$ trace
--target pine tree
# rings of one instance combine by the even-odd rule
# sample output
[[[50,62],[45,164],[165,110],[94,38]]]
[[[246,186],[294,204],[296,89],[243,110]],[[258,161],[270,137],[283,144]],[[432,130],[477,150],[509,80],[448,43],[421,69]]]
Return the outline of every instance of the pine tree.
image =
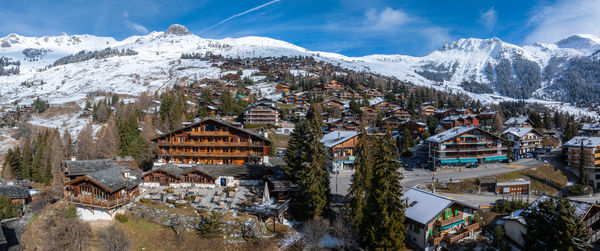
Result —
[[[367,202],[367,198],[368,194],[371,190],[371,181],[373,174],[373,166],[372,143],[363,127],[361,129],[357,144],[355,148],[356,155],[355,164],[355,171],[352,176],[351,181],[352,182],[348,191],[347,199],[348,203],[347,205],[349,220],[353,227],[354,233],[366,233],[368,224],[365,220]]]
[[[145,160],[143,157],[144,152],[147,151],[146,142],[144,138],[140,133],[138,129],[137,119],[133,113],[127,119],[118,121],[119,140],[119,156],[132,156],[139,165]]]
[[[590,247],[586,244],[590,237],[588,232],[585,228],[584,222],[579,219],[573,206],[567,198],[549,198],[538,203],[536,209],[525,213],[526,227],[527,231],[524,237],[526,250],[586,250]]]
[[[404,236],[406,229],[404,222],[404,212],[406,207],[405,202],[402,198],[402,188],[400,184],[402,176],[398,171],[400,167],[397,161],[397,148],[389,129],[379,141],[374,155],[375,163],[372,181],[371,182],[371,191],[367,199],[367,207],[369,214],[366,219],[369,224],[365,238],[365,245],[370,249],[399,249],[404,247]]]
[[[306,118],[301,120],[297,123],[294,131],[288,143],[288,147],[285,158],[287,165],[283,170],[293,182],[298,185],[299,192],[295,195],[294,200],[291,206],[295,218],[299,220],[306,220],[315,217],[321,216],[329,209],[330,197],[328,166],[328,156],[324,145],[320,141],[322,134],[322,122],[317,111],[316,107],[312,106],[307,114]]]
[[[402,138],[402,154],[407,156],[411,154],[411,152],[410,148],[414,146],[412,135],[408,129],[406,128],[404,131]]]
[[[33,160],[31,153],[30,140],[31,139],[26,139],[23,145],[21,152],[20,164],[21,170],[21,174],[23,179],[30,179],[31,177],[31,164]]]

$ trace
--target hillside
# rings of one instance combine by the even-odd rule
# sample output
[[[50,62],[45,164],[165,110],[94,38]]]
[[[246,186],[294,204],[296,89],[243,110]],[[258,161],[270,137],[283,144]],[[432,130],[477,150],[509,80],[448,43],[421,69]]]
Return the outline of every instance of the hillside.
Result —
[[[575,35],[553,44],[536,44],[523,47],[504,42],[497,38],[485,39],[468,38],[452,42],[423,57],[415,57],[400,55],[372,55],[361,57],[350,57],[333,53],[310,51],[286,42],[262,37],[227,38],[218,40],[198,37],[180,25],[172,25],[166,32],[152,32],[144,36],[134,36],[118,41],[112,38],[89,35],[67,35],[36,37],[28,37],[12,34],[0,39],[0,57],[5,57],[4,69],[18,69],[0,75],[0,104],[8,104],[17,101],[28,104],[37,96],[47,99],[53,104],[61,104],[73,101],[81,103],[85,97],[95,93],[113,93],[137,95],[145,91],[156,92],[177,83],[207,78],[218,78],[223,73],[206,60],[179,60],[183,53],[210,53],[232,58],[295,56],[311,56],[315,59],[358,71],[366,71],[395,77],[400,80],[454,92],[466,92],[484,102],[507,99],[525,99],[570,102],[587,102],[600,99],[600,70],[597,66],[599,58],[600,38],[592,35]]]

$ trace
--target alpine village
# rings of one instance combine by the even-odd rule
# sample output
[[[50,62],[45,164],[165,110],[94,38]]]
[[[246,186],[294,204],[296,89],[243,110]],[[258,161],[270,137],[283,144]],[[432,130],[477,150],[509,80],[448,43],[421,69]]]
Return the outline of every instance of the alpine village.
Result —
[[[572,102],[575,112],[538,103],[515,99],[483,102],[469,94],[362,70],[315,56],[230,56],[210,52],[190,51],[177,54],[178,71],[195,72],[184,76],[164,71],[153,74],[170,75],[160,88],[150,88],[135,95],[114,91],[87,91],[82,100],[59,103],[37,95],[0,106],[1,171],[0,190],[0,250],[572,250],[597,250],[600,246],[600,207],[595,192],[600,189],[600,125],[595,108]],[[136,49],[106,50],[67,55],[40,72],[65,69],[71,65],[122,60],[138,55]],[[20,74],[16,59],[0,59],[0,75],[13,76]],[[160,36],[191,36],[184,26],[174,25]],[[215,73],[206,74],[190,65],[203,65]],[[46,82],[22,82],[21,86],[47,86]],[[132,81],[143,86],[144,78]]]

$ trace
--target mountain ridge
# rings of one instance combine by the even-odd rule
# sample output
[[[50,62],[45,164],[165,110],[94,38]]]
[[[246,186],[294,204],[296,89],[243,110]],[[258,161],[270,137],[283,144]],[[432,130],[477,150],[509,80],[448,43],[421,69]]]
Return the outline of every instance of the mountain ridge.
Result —
[[[199,37],[181,25],[172,25],[164,32],[154,31],[142,36],[131,36],[120,41],[110,37],[103,37],[86,34],[80,35],[61,34],[56,36],[27,37],[12,33],[0,39],[0,55],[21,61],[20,74],[0,77],[0,83],[8,87],[1,91],[0,103],[8,103],[17,100],[28,100],[37,95],[53,97],[46,90],[20,86],[21,83],[42,81],[59,90],[75,81],[101,84],[91,91],[99,91],[103,86],[108,91],[121,92],[134,95],[145,88],[116,88],[140,78],[150,92],[170,85],[168,77],[147,74],[162,74],[172,71],[182,53],[212,53],[234,58],[241,57],[311,56],[320,61],[331,62],[356,71],[369,71],[390,76],[419,85],[434,86],[439,89],[470,92],[476,99],[491,100],[490,97],[505,99],[543,99],[570,102],[579,102],[573,98],[563,98],[567,92],[566,97],[573,97],[570,92],[575,92],[563,78],[571,70],[573,59],[580,63],[578,67],[590,67],[598,56],[594,54],[600,46],[600,37],[586,34],[573,35],[554,44],[537,43],[532,45],[520,46],[505,42],[495,37],[486,39],[474,38],[465,38],[450,42],[422,57],[377,54],[355,57],[330,52],[312,51],[285,41],[264,37],[253,36],[236,38],[210,39]],[[61,66],[54,69],[43,69],[60,58],[83,51],[97,51],[109,47],[134,50],[140,54],[128,57],[110,58]],[[207,77],[215,76],[215,72],[197,61],[192,67],[200,67],[204,71],[196,72],[194,76],[207,72]],[[584,101],[600,93],[600,89],[591,84],[587,84],[593,88],[591,97],[584,97]],[[185,77],[192,72],[178,71],[174,77]],[[88,74],[104,68],[105,75]],[[582,78],[581,81],[596,81],[596,77]],[[83,86],[72,83],[81,92],[85,92]],[[80,98],[82,93],[72,93],[65,91],[65,95],[74,94]],[[136,66],[126,60],[138,62]],[[131,68],[122,68],[124,64]]]

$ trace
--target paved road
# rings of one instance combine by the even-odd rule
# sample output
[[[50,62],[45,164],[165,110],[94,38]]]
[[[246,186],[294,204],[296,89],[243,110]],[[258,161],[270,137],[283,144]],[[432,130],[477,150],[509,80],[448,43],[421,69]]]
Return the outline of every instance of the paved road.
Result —
[[[401,171],[405,178],[401,180],[402,186],[406,189],[419,185],[423,185],[431,182],[435,172],[435,178],[440,182],[448,182],[450,179],[455,180],[474,178],[494,175],[514,171],[518,169],[525,169],[537,166],[540,162],[534,159],[524,159],[508,164],[499,163],[495,164],[488,164],[479,168],[467,169],[462,169],[461,171],[453,170],[433,172],[420,169],[412,171]],[[340,171],[340,174],[331,174],[330,185],[333,194],[346,195],[348,189],[350,185],[350,181],[353,171]],[[521,166],[521,168],[509,167],[506,165],[515,166]]]
[[[436,172],[420,169],[416,169],[413,171],[400,170],[404,177],[401,181],[402,186],[406,189],[419,185],[424,185],[431,182],[435,172],[435,178],[440,182],[446,182],[450,180],[457,180],[491,176],[518,170],[521,169],[526,169],[538,166],[541,162],[535,159],[522,159],[508,164],[502,163],[486,164],[477,168],[469,169],[465,168],[459,171],[457,170],[440,170]],[[353,171],[340,171],[340,174],[330,174],[330,182],[332,193],[343,196],[345,196],[350,185],[350,181]],[[543,161],[548,161],[552,164],[558,164],[556,159],[559,149],[557,148],[550,153],[542,156],[541,157]]]

